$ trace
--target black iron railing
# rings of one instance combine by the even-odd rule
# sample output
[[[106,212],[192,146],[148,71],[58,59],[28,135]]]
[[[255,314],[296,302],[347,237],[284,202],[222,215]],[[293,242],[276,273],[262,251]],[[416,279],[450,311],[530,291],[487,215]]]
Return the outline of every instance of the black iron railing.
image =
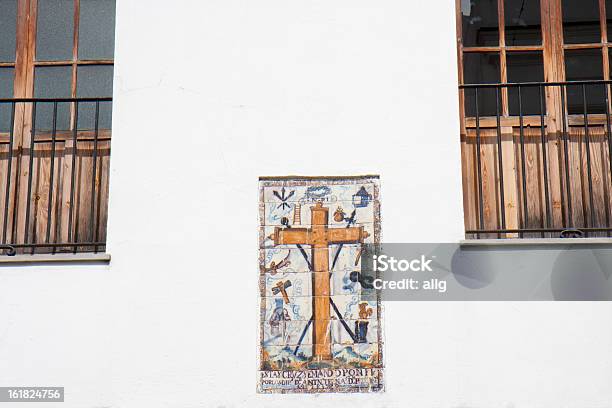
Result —
[[[612,234],[612,159],[610,89],[612,81],[589,80],[577,82],[485,84],[460,85],[465,117],[462,129],[462,138],[466,227],[467,238],[564,237],[606,237]]]
[[[0,99],[0,253],[11,255],[16,253],[97,252],[105,249],[108,176],[108,160],[110,156],[110,137],[112,98],[24,98],[20,99]]]

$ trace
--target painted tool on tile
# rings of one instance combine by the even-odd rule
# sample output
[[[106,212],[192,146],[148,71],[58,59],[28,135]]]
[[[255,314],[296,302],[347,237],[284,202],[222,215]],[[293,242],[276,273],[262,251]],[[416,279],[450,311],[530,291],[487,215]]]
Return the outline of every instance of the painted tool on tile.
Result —
[[[362,301],[360,302],[359,303],[359,318],[362,319],[367,319],[371,317],[373,313],[373,308],[369,307],[369,303],[366,301]]]
[[[280,269],[288,266],[292,263],[288,260],[290,256],[290,252],[289,252],[286,257],[277,264],[273,261],[271,262],[269,267],[266,267],[264,263],[264,265],[260,265],[260,269],[261,273],[270,273],[271,275],[275,275],[278,271]]]
[[[293,224],[296,225],[300,225],[301,223],[301,204],[299,203],[295,203],[294,205],[293,220]]]
[[[367,335],[369,322],[368,319],[373,315],[373,309],[370,307],[368,307],[368,301],[360,301],[359,304],[359,320],[355,321],[355,333],[356,337],[355,342],[358,343],[367,343]]]
[[[363,250],[363,246],[364,245],[360,246],[357,255],[356,253],[356,258],[354,264],[354,266],[357,266],[361,257]]]
[[[285,187],[282,187],[280,195],[278,191],[274,190],[273,193],[281,202],[277,207],[278,208],[284,209],[286,208],[290,208],[290,205],[286,202],[294,195],[295,191],[295,190],[290,191],[287,195],[286,192]]]
[[[372,199],[372,195],[368,193],[365,187],[366,186],[362,186],[359,191],[352,196],[352,201],[355,208],[362,208],[367,207],[370,202]]]
[[[289,300],[286,289],[292,286],[292,284],[290,280],[285,280],[287,281],[280,281],[273,287],[272,288],[272,293],[276,295],[277,294],[281,293],[286,304],[289,304]]]
[[[345,220],[345,214],[342,208],[342,207],[339,206],[334,213],[334,221],[339,222]]]

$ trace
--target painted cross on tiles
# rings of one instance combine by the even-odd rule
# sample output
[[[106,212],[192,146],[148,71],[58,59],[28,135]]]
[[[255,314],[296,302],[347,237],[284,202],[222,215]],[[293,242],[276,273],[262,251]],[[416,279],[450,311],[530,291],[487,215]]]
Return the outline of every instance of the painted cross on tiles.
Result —
[[[361,286],[360,279],[362,244],[380,242],[380,205],[378,199],[379,185],[377,176],[358,176],[353,177],[285,177],[260,179],[260,255],[259,259],[260,285],[260,360],[258,390],[265,393],[371,392],[383,390],[381,306],[378,294]]]

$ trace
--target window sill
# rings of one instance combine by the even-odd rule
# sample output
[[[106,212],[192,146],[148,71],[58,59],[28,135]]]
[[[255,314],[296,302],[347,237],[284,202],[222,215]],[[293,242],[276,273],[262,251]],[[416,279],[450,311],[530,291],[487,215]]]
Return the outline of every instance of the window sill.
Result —
[[[74,263],[80,263],[78,264],[88,263],[109,264],[111,257],[109,253],[67,253],[57,253],[55,254],[45,254],[23,255],[21,254],[12,256],[2,255],[0,257],[0,264],[42,264],[61,263],[65,264]]]
[[[525,238],[519,239],[513,238],[508,239],[469,239],[460,241],[460,246],[466,247],[489,246],[557,246],[580,245],[612,245],[612,238]]]

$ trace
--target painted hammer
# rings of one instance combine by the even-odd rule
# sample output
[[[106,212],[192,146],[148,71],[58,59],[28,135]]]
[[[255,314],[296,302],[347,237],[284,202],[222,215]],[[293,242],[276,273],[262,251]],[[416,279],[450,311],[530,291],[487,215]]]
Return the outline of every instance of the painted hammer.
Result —
[[[280,281],[273,287],[272,288],[272,293],[276,295],[276,294],[281,293],[283,297],[286,304],[289,304],[289,299],[286,290],[288,288],[292,285],[290,280],[285,280],[287,281]]]

